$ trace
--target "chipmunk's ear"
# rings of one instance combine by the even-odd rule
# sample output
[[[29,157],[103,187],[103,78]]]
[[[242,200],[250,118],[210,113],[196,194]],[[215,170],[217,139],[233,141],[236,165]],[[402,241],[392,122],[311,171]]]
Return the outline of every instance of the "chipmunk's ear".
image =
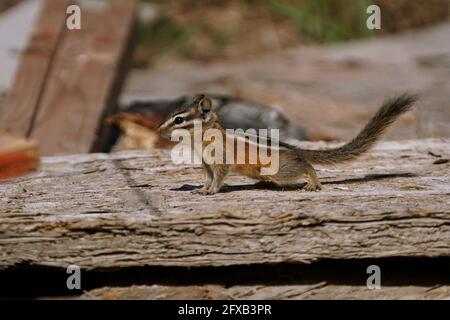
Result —
[[[212,103],[210,98],[203,94],[199,94],[201,95],[197,95],[194,99],[194,103],[199,111],[204,114],[209,112],[212,108]]]

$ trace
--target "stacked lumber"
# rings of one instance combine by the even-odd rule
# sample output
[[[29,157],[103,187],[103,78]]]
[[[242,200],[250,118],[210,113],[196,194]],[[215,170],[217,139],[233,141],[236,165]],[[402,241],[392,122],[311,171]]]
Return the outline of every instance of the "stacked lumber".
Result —
[[[42,2],[41,12],[26,49],[22,54],[21,62],[16,74],[13,86],[0,116],[0,132],[7,132],[19,137],[31,138],[39,143],[40,151],[44,155],[83,153],[103,151],[110,133],[103,125],[104,118],[116,111],[118,98],[126,73],[131,47],[136,15],[136,1],[105,1],[98,6],[90,2],[61,0],[47,0]],[[79,5],[81,12],[81,29],[68,30],[66,20],[69,16],[66,12],[70,4]]]

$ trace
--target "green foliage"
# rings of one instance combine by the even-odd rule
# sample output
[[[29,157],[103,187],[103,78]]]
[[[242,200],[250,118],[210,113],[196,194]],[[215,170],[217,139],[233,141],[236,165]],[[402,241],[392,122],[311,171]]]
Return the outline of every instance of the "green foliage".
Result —
[[[351,1],[335,0],[305,0],[301,1],[297,4],[292,4],[282,0],[270,0],[269,3],[270,8],[274,14],[286,17],[294,21],[298,25],[300,33],[314,40],[321,42],[333,42],[370,36],[371,32],[366,26],[366,20],[368,16],[365,9],[373,2],[369,0],[355,0]]]
[[[215,50],[209,54],[218,53],[229,43],[230,35],[225,32],[212,28],[207,24],[200,20],[187,25],[177,25],[170,17],[164,16],[156,21],[148,24],[141,24],[138,29],[138,42],[141,47],[144,48],[148,55],[152,57],[162,57],[170,55],[179,56],[184,56],[189,57],[196,54],[200,54],[194,43],[195,37],[201,36],[209,40],[212,45],[210,51],[213,49]]]
[[[183,28],[175,24],[170,18],[163,16],[156,21],[148,24],[140,24],[138,31],[138,43],[143,47],[151,54],[159,55],[168,54],[175,52],[183,54],[188,50],[189,39],[195,32],[195,26],[191,26],[190,28]]]
[[[156,64],[174,59],[196,59],[205,61],[232,56],[238,56],[240,52],[259,54],[267,51],[267,43],[262,38],[261,33],[255,32],[253,38],[239,33],[245,30],[276,30],[275,34],[281,34],[281,47],[292,46],[302,42],[309,41],[322,43],[342,41],[370,36],[373,31],[368,30],[366,26],[366,20],[368,16],[365,9],[375,0],[231,0],[227,1],[211,0],[142,0],[158,4],[161,9],[160,16],[157,20],[147,24],[140,24],[138,35],[140,54],[137,65],[146,59],[144,63]],[[215,19],[222,8],[226,14],[219,24]],[[299,33],[297,42],[295,38],[296,27]]]

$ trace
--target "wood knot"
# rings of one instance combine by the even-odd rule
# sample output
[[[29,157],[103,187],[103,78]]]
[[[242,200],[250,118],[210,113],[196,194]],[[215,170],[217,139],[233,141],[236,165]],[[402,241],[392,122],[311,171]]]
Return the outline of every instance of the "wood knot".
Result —
[[[203,227],[201,226],[197,227],[196,227],[194,231],[194,233],[198,236],[202,235],[205,231]]]

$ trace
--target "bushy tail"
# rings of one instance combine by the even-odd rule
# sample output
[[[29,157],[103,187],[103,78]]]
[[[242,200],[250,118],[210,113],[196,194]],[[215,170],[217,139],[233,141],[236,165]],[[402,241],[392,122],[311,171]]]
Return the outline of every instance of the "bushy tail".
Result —
[[[323,164],[331,164],[348,161],[352,160],[369,150],[379,138],[388,126],[394,122],[398,116],[411,109],[411,108],[417,99],[416,95],[405,94],[387,100],[358,135],[353,140],[341,147],[333,149],[323,150],[310,150],[298,149],[307,160],[312,163]]]

